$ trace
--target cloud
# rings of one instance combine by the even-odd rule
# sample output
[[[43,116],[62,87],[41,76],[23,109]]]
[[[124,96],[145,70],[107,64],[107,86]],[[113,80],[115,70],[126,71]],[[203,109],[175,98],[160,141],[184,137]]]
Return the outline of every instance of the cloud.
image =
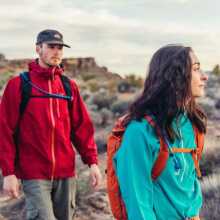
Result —
[[[168,2],[180,4],[184,4],[192,2],[194,0],[167,0]]]
[[[38,32],[47,28],[54,28],[60,30],[64,35],[65,41],[73,47],[65,51],[66,56],[94,56],[100,65],[104,65],[114,72],[125,73],[136,72],[144,75],[146,66],[155,50],[164,45],[170,43],[183,43],[191,46],[198,51],[205,66],[210,68],[220,55],[216,48],[220,47],[219,41],[220,32],[215,26],[216,19],[208,22],[204,22],[196,17],[189,17],[183,14],[189,10],[184,4],[180,11],[178,6],[173,4],[188,3],[185,5],[196,4],[196,0],[191,1],[175,0],[166,0],[159,4],[159,1],[139,0],[135,3],[130,0],[126,1],[120,0],[116,1],[98,0],[73,1],[65,0],[40,0],[33,2],[26,0],[9,0],[1,4],[0,13],[1,26],[0,24],[1,41],[5,43],[0,45],[0,52],[6,53],[6,57],[32,57],[35,55],[34,50],[35,39]],[[203,7],[196,15],[204,15]]]

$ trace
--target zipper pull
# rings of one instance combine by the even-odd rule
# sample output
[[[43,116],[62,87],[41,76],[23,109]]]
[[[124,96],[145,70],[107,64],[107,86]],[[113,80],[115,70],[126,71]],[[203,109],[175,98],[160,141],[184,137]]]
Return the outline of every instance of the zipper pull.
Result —
[[[174,163],[174,167],[176,171],[180,170],[182,167],[180,161],[180,159],[176,156],[174,156],[173,159]]]

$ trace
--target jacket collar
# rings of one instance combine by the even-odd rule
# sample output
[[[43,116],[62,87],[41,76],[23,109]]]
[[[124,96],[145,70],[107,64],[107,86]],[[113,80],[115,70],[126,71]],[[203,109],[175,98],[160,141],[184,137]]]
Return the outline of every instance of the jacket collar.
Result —
[[[35,60],[29,63],[29,72],[33,74],[36,74],[41,77],[49,79],[53,79],[56,77],[54,76],[60,75],[62,74],[64,70],[63,69],[62,64],[59,68],[58,66],[54,67],[45,68],[40,66],[38,62],[38,59]]]

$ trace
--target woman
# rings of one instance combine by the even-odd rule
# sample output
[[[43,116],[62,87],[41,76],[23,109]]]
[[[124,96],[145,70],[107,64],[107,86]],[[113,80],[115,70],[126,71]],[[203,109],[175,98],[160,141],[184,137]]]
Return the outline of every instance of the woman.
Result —
[[[199,212],[202,205],[202,194],[196,171],[194,162],[191,154],[181,152],[173,154],[171,148],[186,148],[192,150],[196,149],[196,144],[193,126],[201,133],[206,133],[206,116],[196,102],[196,98],[200,97],[204,95],[204,87],[208,77],[201,71],[198,59],[191,48],[180,45],[168,45],[161,48],[154,54],[150,63],[148,76],[146,78],[143,91],[139,98],[130,106],[128,115],[125,120],[126,128],[121,145],[114,158],[115,171],[118,179],[122,198],[126,208],[127,216],[127,220],[172,220],[199,219]],[[166,166],[157,178],[154,181],[151,174],[153,166],[157,158],[160,147],[158,136],[155,127],[159,129],[170,150],[169,156],[166,162]],[[156,125],[152,126],[148,121],[144,119],[146,114],[152,118]]]

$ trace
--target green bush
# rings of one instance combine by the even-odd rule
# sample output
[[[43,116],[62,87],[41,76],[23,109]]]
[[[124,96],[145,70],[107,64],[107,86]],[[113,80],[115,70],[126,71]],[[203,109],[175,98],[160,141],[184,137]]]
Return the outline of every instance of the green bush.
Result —
[[[127,75],[125,78],[126,82],[127,82],[132,86],[138,88],[142,88],[144,83],[144,82],[143,78],[139,77],[134,74],[129,74],[131,75]]]
[[[90,81],[90,83],[89,81],[87,85],[89,89],[91,92],[96,92],[100,89],[98,83],[94,81]]]
[[[218,76],[220,76],[220,67],[218,63],[217,65],[215,65],[212,71],[213,73],[214,74]]]
[[[0,91],[2,89],[9,79],[13,77],[14,73],[12,72],[7,72],[0,74]]]
[[[83,73],[82,75],[81,73],[81,77],[84,81],[88,81],[94,79],[96,77],[95,74],[89,73]]]

